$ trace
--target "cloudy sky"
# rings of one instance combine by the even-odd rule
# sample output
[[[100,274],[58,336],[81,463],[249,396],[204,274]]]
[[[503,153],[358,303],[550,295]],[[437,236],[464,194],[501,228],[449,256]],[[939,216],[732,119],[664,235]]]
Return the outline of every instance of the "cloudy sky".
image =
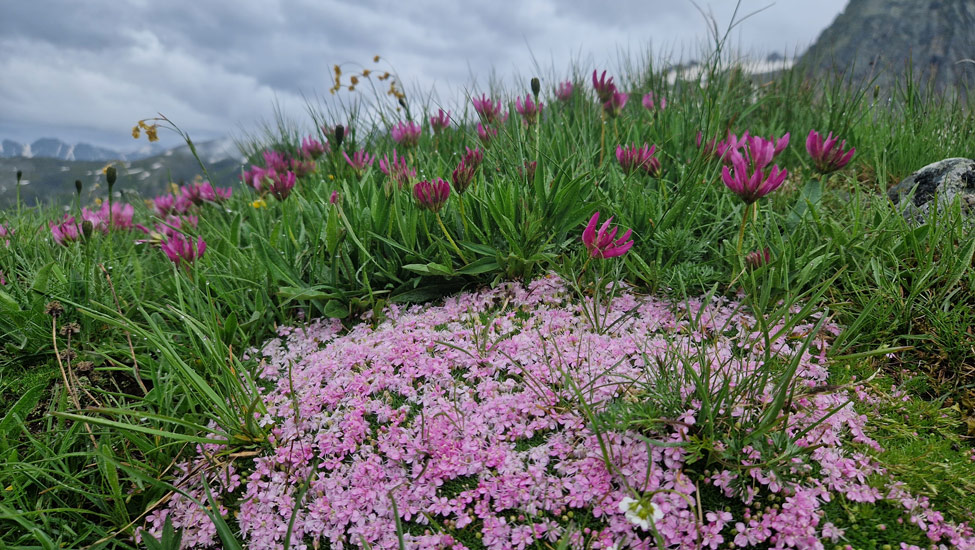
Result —
[[[0,6],[0,138],[28,142],[44,136],[130,149],[136,146],[128,133],[137,120],[163,113],[184,128],[198,141],[218,136],[257,132],[261,121],[273,121],[275,105],[288,117],[311,128],[305,104],[351,99],[345,90],[331,97],[332,65],[341,63],[347,74],[365,68],[396,71],[407,91],[437,91],[437,101],[449,107],[460,103],[466,90],[485,91],[492,75],[508,83],[540,73],[551,87],[553,78],[568,76],[573,66],[587,73],[594,68],[618,69],[621,52],[636,60],[651,48],[655,57],[696,58],[708,37],[708,27],[698,7],[713,15],[723,30],[732,19],[736,0],[679,0],[493,0],[489,1],[409,0],[10,0]],[[842,10],[847,0],[741,0],[738,17],[765,8],[735,28],[730,43],[756,55],[802,51]]]

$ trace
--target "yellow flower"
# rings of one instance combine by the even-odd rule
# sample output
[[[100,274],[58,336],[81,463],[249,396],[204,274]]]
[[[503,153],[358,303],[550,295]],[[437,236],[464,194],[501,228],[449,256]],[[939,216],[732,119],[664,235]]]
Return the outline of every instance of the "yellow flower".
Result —
[[[251,203],[251,206],[256,209],[259,208],[266,208],[267,206],[266,202],[262,199],[257,199]]]
[[[102,199],[98,197],[96,197],[94,201],[96,206],[100,207],[102,203]]]
[[[334,180],[334,176],[333,174],[329,174],[328,177],[330,180]]]
[[[380,57],[379,55],[375,55],[373,59],[374,62],[378,63],[380,59]]]
[[[350,77],[350,81],[352,85],[357,85],[359,82],[359,80],[357,76],[354,75]]]
[[[370,73],[371,75],[371,70],[367,69],[364,69],[362,72],[361,76],[365,77],[369,77]]]
[[[113,166],[114,163],[109,163],[102,168],[101,171],[102,175],[107,174],[108,169]]]
[[[138,124],[132,128],[132,135],[133,139],[139,139],[141,131],[139,126]]]
[[[355,87],[354,85],[350,85],[348,88],[348,91],[352,92],[355,91]]]
[[[340,67],[337,63],[335,66],[334,64],[334,72],[336,76],[336,78],[342,75]]]
[[[157,129],[157,125],[153,125],[146,128],[146,133],[147,137],[150,142],[154,142],[158,141]]]

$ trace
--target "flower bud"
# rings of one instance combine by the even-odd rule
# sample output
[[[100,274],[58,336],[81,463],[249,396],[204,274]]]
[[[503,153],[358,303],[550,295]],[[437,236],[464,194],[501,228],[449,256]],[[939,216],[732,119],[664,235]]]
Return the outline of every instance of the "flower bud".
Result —
[[[343,125],[336,125],[334,132],[334,137],[336,144],[336,149],[340,148],[344,139],[345,133],[345,129]]]
[[[82,233],[86,241],[89,240],[93,232],[93,224],[91,220],[84,220],[81,225]]]
[[[76,180],[75,183],[76,192],[80,195],[83,185],[81,180]]]
[[[533,77],[530,82],[532,94],[537,102],[540,92],[540,81],[538,77]]]
[[[105,172],[106,182],[110,188],[113,186],[117,179],[117,172],[115,166],[108,166]]]
[[[22,172],[21,170],[17,170],[16,173],[16,177],[18,186],[22,178]]]

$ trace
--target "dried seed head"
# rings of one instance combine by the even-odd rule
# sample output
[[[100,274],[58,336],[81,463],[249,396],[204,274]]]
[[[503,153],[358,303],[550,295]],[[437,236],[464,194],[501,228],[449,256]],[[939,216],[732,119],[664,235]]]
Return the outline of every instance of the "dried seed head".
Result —
[[[72,321],[61,326],[59,330],[60,335],[64,336],[71,335],[75,335],[80,333],[80,325],[76,322]]]
[[[78,374],[82,375],[86,375],[90,374],[93,370],[94,366],[93,362],[89,361],[81,361],[75,364],[75,369]]]
[[[52,317],[56,318],[60,316],[64,313],[64,307],[59,301],[55,300],[46,304],[45,309],[45,313]]]
[[[60,351],[59,356],[60,359],[65,362],[70,362],[74,360],[77,356],[75,351],[68,349]]]

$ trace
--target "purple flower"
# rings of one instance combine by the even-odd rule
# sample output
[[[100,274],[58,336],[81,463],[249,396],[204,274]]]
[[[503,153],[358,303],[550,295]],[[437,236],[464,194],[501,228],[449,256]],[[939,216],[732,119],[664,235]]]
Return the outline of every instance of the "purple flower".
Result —
[[[466,164],[475,168],[479,167],[483,160],[483,152],[478,148],[471,149],[465,146],[465,153],[462,160]]]
[[[371,166],[373,164],[374,158],[364,150],[360,150],[355,152],[351,158],[349,156],[344,150],[343,155],[349,165],[358,172],[363,171],[367,166]]]
[[[498,131],[494,128],[489,126],[485,126],[479,122],[477,124],[476,130],[480,140],[485,145],[489,144],[492,139],[497,136]]]
[[[435,133],[439,133],[448,128],[450,124],[450,111],[445,111],[439,108],[437,116],[431,116],[429,120],[430,120],[431,127]]]
[[[747,139],[747,143],[742,152],[737,149],[730,149],[727,154],[731,164],[731,169],[726,165],[722,167],[722,179],[728,188],[738,195],[747,204],[751,204],[777,188],[784,182],[787,175],[787,170],[781,169],[777,166],[773,166],[766,175],[765,168],[771,161],[775,151],[775,146],[771,141],[756,136],[752,136]]]
[[[846,141],[844,140],[837,145],[838,138],[829,133],[825,140],[817,131],[811,129],[806,141],[806,148],[813,160],[817,169],[820,173],[825,174],[841,169],[851,160],[855,152],[855,148],[846,149]]]
[[[559,84],[555,91],[556,98],[560,101],[564,102],[568,102],[571,98],[573,94],[574,86],[573,82],[567,80]]]
[[[422,132],[422,128],[419,124],[412,121],[398,122],[391,130],[391,134],[392,138],[396,143],[408,148],[413,147],[417,145]]]
[[[770,252],[770,248],[766,247],[762,250],[749,252],[745,257],[745,264],[752,268],[757,268],[768,263],[771,259]]]
[[[501,123],[507,120],[508,112],[502,113],[501,108],[501,100],[493,101],[485,95],[487,94],[482,94],[481,98],[472,98],[472,102],[475,110],[483,121],[488,124]]]
[[[327,142],[323,143],[309,136],[302,139],[301,153],[304,157],[315,161],[329,151],[329,146]]]
[[[296,182],[296,175],[293,171],[288,171],[283,174],[274,174],[274,177],[270,178],[270,186],[269,191],[277,200],[284,200],[288,197]]]
[[[6,238],[12,235],[14,231],[5,224],[0,224],[0,238]],[[9,247],[10,243],[9,239],[5,239],[5,246]]]
[[[520,97],[516,98],[515,107],[516,111],[522,116],[525,125],[530,126],[536,123],[541,112],[544,106],[542,102],[535,103],[530,95],[527,95],[523,102]]]
[[[60,223],[49,222],[49,227],[55,242],[60,245],[67,246],[67,244],[78,240],[80,236],[80,228],[74,217],[66,214]]]
[[[416,170],[408,166],[407,161],[405,157],[398,157],[395,149],[392,154],[392,161],[385,155],[379,162],[380,170],[389,177],[391,181],[395,183],[399,189],[410,182],[411,178],[416,177]]]
[[[621,92],[613,92],[610,97],[603,105],[604,112],[611,118],[617,117],[625,106],[628,100],[628,94]]]
[[[628,147],[618,146],[616,152],[616,157],[625,174],[631,174],[640,170],[652,175],[658,175],[660,171],[661,167],[660,161],[654,155],[656,148],[654,144],[648,147],[645,143],[641,148],[634,145]]]
[[[458,193],[464,193],[473,181],[475,176],[477,167],[473,165],[466,164],[463,159],[454,170],[451,175],[451,182],[452,180],[454,190]]]
[[[615,239],[618,228],[614,227],[611,231],[607,231],[613,218],[612,215],[597,231],[596,227],[599,219],[599,214],[597,210],[591,218],[582,235],[582,240],[592,258],[609,258],[623,255],[633,246],[633,242],[630,238],[632,230],[628,229],[619,239]]]
[[[601,75],[597,79],[597,70],[594,70],[592,76],[592,82],[600,103],[605,104],[612,99],[617,90],[612,77],[610,77],[607,81],[606,76],[607,71],[604,70]]]
[[[102,204],[101,208],[97,211],[93,211],[86,208],[82,208],[82,219],[92,223],[93,230],[105,233],[109,232],[109,207],[107,202]],[[114,228],[121,229],[130,229],[134,226],[132,224],[134,209],[131,204],[113,203],[111,208],[112,216],[112,224]]]
[[[228,187],[226,188],[220,188],[214,187],[208,180],[194,185],[197,195],[203,201],[215,203],[222,202],[229,199],[232,194],[232,189]]]
[[[164,252],[169,259],[179,266],[182,262],[187,268],[189,263],[193,262],[204,254],[206,248],[206,244],[202,237],[198,237],[195,246],[183,233],[173,232],[168,237],[166,241],[160,245],[160,249]]]
[[[652,112],[656,110],[662,111],[666,109],[667,102],[665,97],[661,96],[655,101],[655,97],[653,92],[649,92],[643,96],[642,101],[643,106],[648,110]]]
[[[428,209],[434,212],[438,212],[446,202],[449,196],[450,190],[450,185],[440,177],[432,182],[424,180],[416,184],[413,189],[414,195],[419,205],[423,208]]]
[[[329,198],[329,203],[334,205],[335,204],[339,201],[339,195],[337,191],[333,190]]]

